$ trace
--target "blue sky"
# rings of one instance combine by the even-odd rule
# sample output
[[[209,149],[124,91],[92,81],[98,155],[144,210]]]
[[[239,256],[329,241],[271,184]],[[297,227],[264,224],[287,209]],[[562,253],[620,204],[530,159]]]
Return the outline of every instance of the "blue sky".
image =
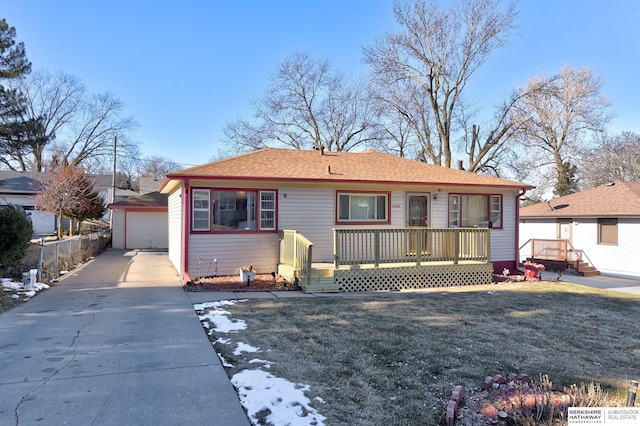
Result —
[[[135,117],[140,126],[133,139],[139,141],[143,156],[162,155],[186,167],[205,162],[214,157],[219,149],[225,123],[236,118],[250,116],[250,101],[262,94],[267,87],[269,77],[283,60],[294,51],[307,51],[315,58],[328,58],[335,67],[347,73],[363,72],[361,48],[395,27],[391,0],[298,0],[246,1],[238,0],[148,1],[2,0],[1,17],[17,29],[18,41],[23,41],[34,69],[59,70],[78,76],[92,92],[112,92],[125,103],[127,114]],[[634,0],[521,0],[519,6],[519,27],[509,46],[494,53],[470,83],[467,94],[479,107],[490,108],[512,90],[525,84],[531,76],[556,74],[564,64],[590,67],[605,81],[604,93],[613,103],[612,110],[617,116],[609,127],[614,134],[626,129],[640,134],[640,91],[636,76],[640,67],[640,3]]]

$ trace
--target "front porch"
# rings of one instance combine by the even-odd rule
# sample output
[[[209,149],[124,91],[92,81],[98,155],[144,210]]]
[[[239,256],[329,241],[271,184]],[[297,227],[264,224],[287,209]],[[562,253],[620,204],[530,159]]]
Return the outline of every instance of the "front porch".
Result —
[[[561,272],[573,272],[582,276],[596,276],[601,273],[586,260],[586,253],[575,249],[569,240],[563,239],[530,239],[520,247],[521,254],[526,246],[530,244],[530,255],[526,260],[545,265],[546,270]]]
[[[281,231],[279,273],[289,280],[297,282],[305,292],[376,291],[392,291],[492,283],[493,268],[490,259],[489,229],[469,228],[420,228],[395,229],[334,229],[334,263],[313,263],[313,243],[296,231],[290,230]]]

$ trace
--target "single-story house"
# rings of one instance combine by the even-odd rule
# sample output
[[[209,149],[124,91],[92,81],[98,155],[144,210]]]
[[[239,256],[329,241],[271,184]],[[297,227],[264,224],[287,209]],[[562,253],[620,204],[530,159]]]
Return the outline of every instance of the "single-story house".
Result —
[[[117,202],[108,205],[113,214],[112,229],[112,247],[122,249],[168,249],[168,198],[166,194],[161,194],[157,191],[140,195]]]
[[[31,219],[34,232],[37,235],[47,235],[55,233],[57,225],[57,217],[52,213],[45,211],[39,209],[36,197],[42,190],[50,178],[49,174],[33,172],[9,171],[3,169],[0,173],[0,205],[14,204],[22,206]]]
[[[167,174],[158,191],[168,195],[169,258],[185,283],[200,276],[236,274],[243,267],[262,273],[278,273],[300,282],[305,291],[345,291],[455,285],[491,282],[493,272],[517,266],[519,197],[532,186],[517,182],[428,164],[379,152],[336,152],[266,148]]]
[[[640,182],[616,182],[585,190],[572,194],[521,208],[520,217],[520,234],[521,258],[530,257],[541,259],[574,260],[578,256],[586,267],[587,275],[594,273],[589,266],[606,275],[640,277],[640,264],[637,259],[637,253],[640,248]]]

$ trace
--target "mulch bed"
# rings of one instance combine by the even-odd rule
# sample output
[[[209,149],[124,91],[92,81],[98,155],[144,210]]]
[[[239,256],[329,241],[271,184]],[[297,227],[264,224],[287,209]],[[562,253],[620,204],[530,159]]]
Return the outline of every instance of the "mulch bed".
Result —
[[[281,276],[277,274],[275,276],[271,274],[256,274],[255,278],[248,283],[240,280],[239,276],[226,276],[204,277],[192,282],[188,282],[184,287],[186,291],[198,292],[201,291],[221,291],[244,292],[277,291],[301,291],[300,287],[287,281]]]

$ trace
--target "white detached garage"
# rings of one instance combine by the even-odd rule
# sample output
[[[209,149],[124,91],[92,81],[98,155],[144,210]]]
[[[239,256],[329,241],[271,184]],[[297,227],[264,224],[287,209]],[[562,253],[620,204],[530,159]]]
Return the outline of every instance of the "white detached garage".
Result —
[[[120,249],[168,249],[168,195],[152,192],[108,205],[113,212],[112,235],[112,247]]]

